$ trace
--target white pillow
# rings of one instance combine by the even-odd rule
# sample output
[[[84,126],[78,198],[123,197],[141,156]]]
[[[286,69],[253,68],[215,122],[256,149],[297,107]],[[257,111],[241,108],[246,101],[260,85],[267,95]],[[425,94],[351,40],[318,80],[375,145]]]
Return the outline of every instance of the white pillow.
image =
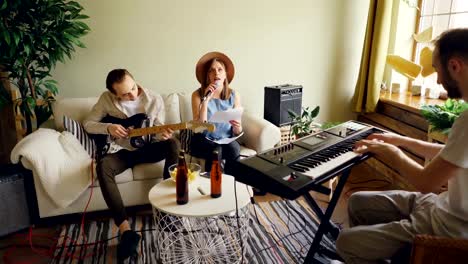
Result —
[[[192,109],[191,102],[191,94],[179,93],[178,94],[179,98],[180,110],[180,117],[183,122],[189,121],[193,119]]]
[[[181,121],[179,107],[179,99],[176,93],[172,93],[167,95],[162,95],[163,101],[164,99],[165,115],[165,124],[171,124],[180,123]]]

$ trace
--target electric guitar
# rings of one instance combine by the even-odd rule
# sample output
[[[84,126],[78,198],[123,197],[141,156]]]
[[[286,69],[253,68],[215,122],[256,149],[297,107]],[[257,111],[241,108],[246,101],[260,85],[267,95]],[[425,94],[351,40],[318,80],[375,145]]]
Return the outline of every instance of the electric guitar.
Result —
[[[129,129],[128,137],[130,138],[130,144],[135,148],[140,148],[150,142],[151,134],[156,134],[168,129],[175,131],[179,130],[188,129],[192,130],[197,133],[207,130],[211,132],[215,131],[215,125],[210,123],[193,121],[172,124],[153,126],[149,126],[149,119],[147,115],[143,113],[140,113],[125,119],[116,118],[108,115],[101,120],[102,123],[120,124],[124,127]],[[98,151],[101,155],[106,154],[110,144],[107,141],[108,135],[101,135],[95,134],[94,138]]]

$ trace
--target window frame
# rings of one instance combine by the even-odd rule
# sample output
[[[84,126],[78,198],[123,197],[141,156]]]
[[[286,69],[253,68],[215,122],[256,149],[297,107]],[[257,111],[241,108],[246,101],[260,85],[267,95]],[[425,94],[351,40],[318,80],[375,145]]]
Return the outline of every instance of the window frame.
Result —
[[[452,8],[454,0],[450,0],[450,7],[449,12],[439,13],[434,11],[435,1],[439,0],[433,0],[433,8],[432,13],[427,15],[423,15],[423,2],[428,0],[418,0],[417,6],[418,10],[416,15],[415,34],[417,34],[426,29],[420,28],[421,24],[423,18],[433,16],[448,15],[448,27],[444,30],[450,29],[450,23],[452,15],[468,13],[468,10],[460,12],[461,11],[452,12]],[[408,82],[408,89],[411,87],[409,86],[415,83],[415,82],[422,81],[424,85],[430,87],[434,85],[434,84],[444,89],[442,86],[437,84],[437,81],[432,79],[438,73],[434,73],[424,78],[432,78],[428,84],[422,77],[419,81],[418,79]],[[416,60],[420,61],[419,60],[419,53],[423,47],[429,44],[423,44],[415,42],[413,46],[412,57],[412,61],[418,63]],[[432,21],[430,25],[434,28]],[[425,95],[420,95],[423,96]]]

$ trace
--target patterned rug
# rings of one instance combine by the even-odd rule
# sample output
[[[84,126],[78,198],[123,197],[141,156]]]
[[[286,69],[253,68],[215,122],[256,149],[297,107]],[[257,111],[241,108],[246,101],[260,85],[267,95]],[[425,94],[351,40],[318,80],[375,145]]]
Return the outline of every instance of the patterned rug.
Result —
[[[316,216],[306,203],[301,201],[280,201],[268,203],[260,203],[249,207],[250,212],[248,217],[247,238],[244,247],[244,263],[302,263],[309,249],[318,226],[318,220]],[[119,238],[109,239],[118,236],[118,230],[111,219],[102,221],[92,221],[85,224],[84,230],[89,243],[96,241],[106,241],[86,247],[80,246],[67,246],[68,241],[59,241],[55,252],[56,258],[50,263],[116,263],[116,248]],[[143,231],[139,256],[127,260],[126,263],[157,263],[155,250],[157,246],[154,231]],[[133,230],[154,230],[155,226],[152,215],[136,216],[129,219]],[[67,236],[78,245],[84,242],[80,233],[80,225],[64,225],[61,232],[62,236]],[[325,235],[322,241],[322,245],[334,250],[334,241]],[[321,263],[330,263],[329,259],[315,255]]]

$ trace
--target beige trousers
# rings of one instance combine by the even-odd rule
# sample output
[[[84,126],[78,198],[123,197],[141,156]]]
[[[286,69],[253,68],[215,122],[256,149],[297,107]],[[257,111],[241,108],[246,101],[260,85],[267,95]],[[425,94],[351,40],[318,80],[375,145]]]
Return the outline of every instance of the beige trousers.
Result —
[[[405,246],[410,244],[416,234],[434,234],[431,218],[431,215],[437,196],[436,194],[424,194],[416,192],[398,191],[367,191],[354,193],[349,199],[348,208],[349,219],[351,228],[342,230],[337,240],[336,246],[339,254],[347,263],[379,263],[379,261],[389,259]]]

